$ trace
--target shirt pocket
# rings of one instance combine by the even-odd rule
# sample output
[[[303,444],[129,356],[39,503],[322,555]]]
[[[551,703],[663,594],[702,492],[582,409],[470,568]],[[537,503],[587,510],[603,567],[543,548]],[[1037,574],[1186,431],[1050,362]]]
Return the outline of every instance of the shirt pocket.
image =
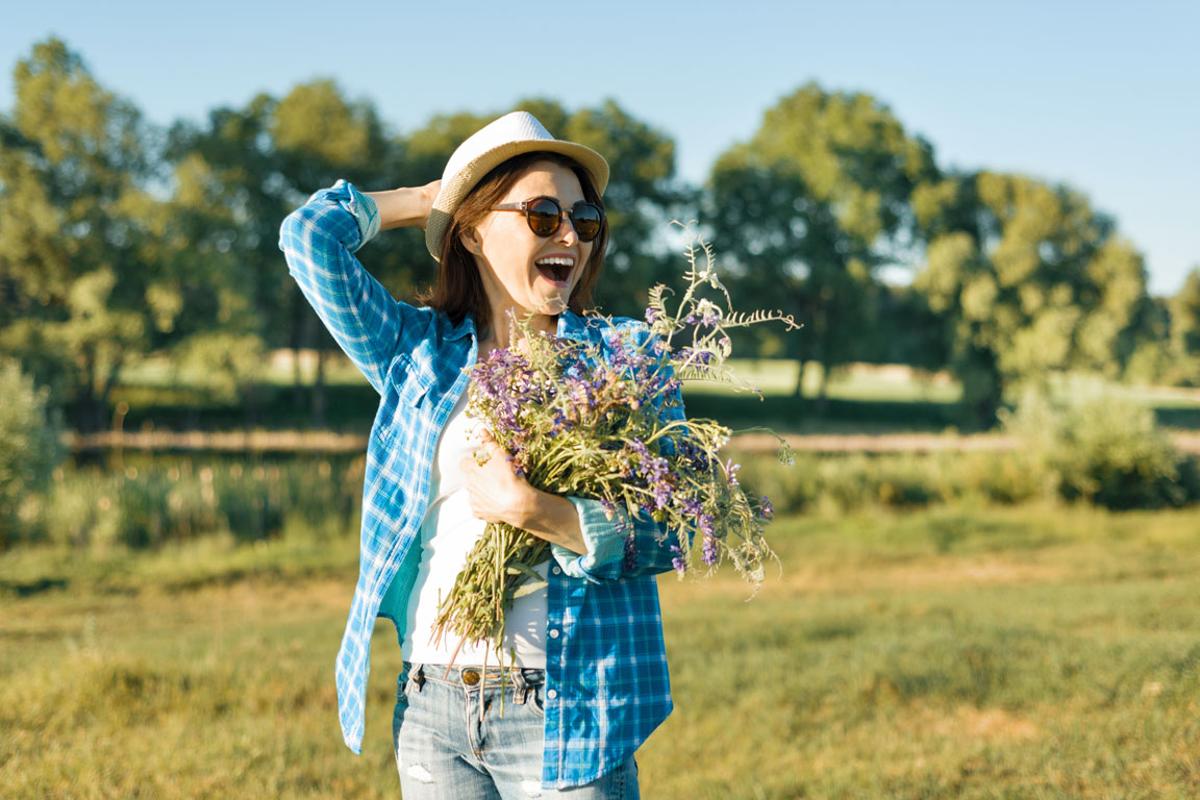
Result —
[[[392,362],[388,370],[386,390],[394,394],[395,399],[390,418],[383,420],[376,436],[387,445],[403,430],[414,434],[419,427],[413,423],[422,417],[429,415],[433,400],[428,399],[429,392],[436,382],[437,377],[432,368],[415,360],[408,353],[401,353]]]

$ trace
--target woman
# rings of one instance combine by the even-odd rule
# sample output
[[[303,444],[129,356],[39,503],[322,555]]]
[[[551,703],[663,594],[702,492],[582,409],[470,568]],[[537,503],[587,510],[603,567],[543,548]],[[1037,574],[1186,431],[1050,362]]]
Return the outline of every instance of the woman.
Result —
[[[433,798],[542,797],[617,798],[638,796],[636,750],[672,710],[655,575],[671,568],[671,553],[658,540],[662,532],[648,516],[609,520],[596,500],[537,491],[513,471],[499,445],[465,414],[469,366],[496,348],[509,347],[508,314],[531,317],[535,329],[606,347],[601,323],[581,316],[603,262],[607,233],[602,196],[609,169],[602,156],[581,145],[556,139],[529,113],[515,112],[497,119],[468,138],[451,156],[441,180],[422,187],[365,193],[343,180],[316,193],[282,223],[280,243],[293,278],[338,343],[382,397],[367,450],[359,578],[336,666],[340,718],[347,746],[361,753],[370,638],[377,615],[393,620],[403,655],[393,726],[402,793],[406,800]],[[506,619],[505,651],[516,650],[502,689],[495,655],[454,641],[433,642],[429,636],[440,595],[447,593],[487,521],[505,521],[551,542],[552,560],[537,567],[547,586],[516,600]],[[352,255],[381,229],[422,225],[430,253],[440,263],[437,284],[419,307],[396,301]],[[648,337],[644,323],[617,317],[618,325]],[[633,541],[621,530],[632,521]]]

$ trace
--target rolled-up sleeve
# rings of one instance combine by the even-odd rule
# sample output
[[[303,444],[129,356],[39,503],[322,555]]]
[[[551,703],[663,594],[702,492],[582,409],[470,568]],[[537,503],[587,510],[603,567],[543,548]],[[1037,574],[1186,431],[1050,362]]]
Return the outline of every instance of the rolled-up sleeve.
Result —
[[[281,223],[279,245],[285,256],[289,271],[304,296],[339,346],[379,393],[383,393],[384,373],[403,331],[416,320],[417,310],[409,304],[396,300],[381,283],[366,270],[353,254],[380,232],[381,222],[377,203],[348,181],[339,180],[332,186],[313,193],[305,204],[288,215]]]
[[[625,548],[625,544],[630,525],[627,515],[619,509],[613,509],[611,519],[600,500],[570,495],[564,495],[575,507],[579,517],[581,534],[586,546],[585,554],[578,554],[558,544],[551,544],[552,555],[567,575],[597,583],[621,578]]]

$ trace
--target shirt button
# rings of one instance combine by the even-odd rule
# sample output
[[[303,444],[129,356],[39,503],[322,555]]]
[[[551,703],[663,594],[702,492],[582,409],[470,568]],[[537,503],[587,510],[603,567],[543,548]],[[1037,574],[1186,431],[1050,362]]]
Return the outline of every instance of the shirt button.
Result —
[[[562,570],[558,567],[556,566],[552,568],[552,573],[555,575],[560,575]]]
[[[555,699],[557,696],[557,691],[554,689],[549,689],[546,694],[549,699]]]
[[[558,638],[559,634],[558,629],[550,628],[547,634],[552,638]]]

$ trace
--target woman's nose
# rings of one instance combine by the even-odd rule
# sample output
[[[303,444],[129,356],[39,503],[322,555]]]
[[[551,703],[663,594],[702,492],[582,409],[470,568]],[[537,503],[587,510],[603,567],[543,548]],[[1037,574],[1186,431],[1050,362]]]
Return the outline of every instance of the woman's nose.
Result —
[[[568,215],[564,214],[560,217],[560,224],[555,236],[559,242],[572,246],[578,243],[578,235],[574,228],[574,224]]]

